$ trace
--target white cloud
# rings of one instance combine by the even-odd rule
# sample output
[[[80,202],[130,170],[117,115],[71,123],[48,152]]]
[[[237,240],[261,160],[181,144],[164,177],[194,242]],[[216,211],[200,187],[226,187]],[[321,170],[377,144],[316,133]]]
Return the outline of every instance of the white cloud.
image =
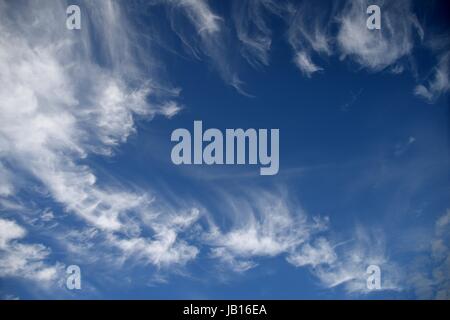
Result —
[[[447,210],[447,213],[441,216],[436,222],[436,232],[438,236],[443,235],[445,231],[450,225],[450,210]]]
[[[318,238],[313,244],[307,243],[300,248],[299,250],[292,254],[288,258],[288,262],[298,267],[303,266],[311,265],[313,268],[321,264],[332,264],[337,260],[337,256],[333,248],[328,241],[324,238]]]
[[[226,230],[222,230],[210,219],[210,230],[203,235],[203,242],[210,247],[210,256],[220,261],[222,268],[227,267],[233,271],[242,273],[256,267],[261,259],[280,257],[285,257],[287,262],[296,267],[309,267],[311,272],[318,280],[321,285],[328,288],[342,286],[348,293],[363,294],[371,293],[367,286],[367,267],[373,264],[378,265],[382,271],[382,290],[400,290],[403,278],[396,264],[391,261],[385,251],[385,246],[382,233],[367,230],[360,227],[354,233],[354,240],[336,244],[325,237],[324,233],[328,231],[328,218],[309,217],[301,208],[286,192],[277,190],[266,191],[258,190],[241,192],[239,196],[234,196],[230,194],[223,195],[221,206],[231,220],[231,224]]]
[[[293,49],[295,54],[294,62],[297,66],[305,75],[309,77],[316,72],[324,69],[318,66],[313,62],[311,57],[313,53],[327,56],[332,54],[332,37],[330,27],[330,22],[335,12],[335,8],[325,8],[321,6],[317,6],[307,2],[303,2],[297,6],[288,6],[289,17],[288,20],[288,30],[287,34],[289,43]]]
[[[320,6],[316,6],[306,3],[301,3],[298,7],[290,6],[288,9],[291,15],[288,32],[288,40],[292,47],[297,50],[301,49],[305,49],[309,47],[317,53],[330,54],[331,52],[331,46],[330,42],[331,38],[329,27],[329,19],[330,9],[333,13],[335,8],[325,8]]]
[[[401,290],[402,279],[402,275],[396,264],[391,261],[386,253],[382,233],[378,232],[371,232],[360,227],[356,230],[354,239],[340,246],[340,250],[336,250],[338,259],[333,259],[328,250],[325,251],[330,263],[319,265],[313,270],[313,274],[318,277],[322,285],[331,288],[338,286],[343,286],[348,293],[370,293],[367,284],[368,275],[366,272],[368,265],[376,265],[380,267],[381,271],[381,290]],[[328,246],[324,246],[326,250]]]
[[[67,212],[75,214],[87,224],[112,237],[128,237],[130,243],[143,244],[155,263],[183,263],[194,257],[195,248],[176,238],[178,229],[169,227],[167,236],[151,235],[147,238],[139,237],[140,228],[135,226],[140,222],[132,222],[130,216],[139,216],[148,209],[152,198],[144,192],[136,192],[120,185],[99,182],[95,172],[83,161],[91,154],[110,156],[114,154],[114,149],[135,132],[135,120],[137,116],[149,119],[158,114],[171,118],[182,108],[172,99],[180,91],[167,88],[147,62],[152,53],[146,53],[146,60],[140,59],[142,50],[147,50],[149,46],[135,46],[140,42],[121,10],[120,5],[111,0],[93,4],[86,3],[81,30],[70,31],[65,29],[65,8],[62,2],[29,3],[26,9],[1,3],[0,18],[0,95],[0,159],[14,165],[17,175],[23,171],[32,176],[29,181],[34,185],[38,182],[54,200],[62,205]],[[39,245],[27,245],[13,243],[14,255],[10,249],[2,257],[2,275],[20,274],[27,278],[27,273],[31,267],[34,278],[49,279],[53,277],[52,269],[44,268],[40,261],[48,256],[49,250]],[[10,196],[15,191],[10,182],[16,178],[2,164],[1,169],[0,196]],[[123,248],[124,243],[112,241],[108,245]],[[134,250],[136,256],[141,252]]]
[[[24,237],[26,233],[25,230],[14,222],[9,220],[1,219],[0,220],[0,248],[4,249],[8,244],[10,241],[15,239]]]
[[[8,196],[14,193],[14,188],[11,181],[11,175],[9,171],[3,166],[1,162],[0,163],[0,178],[1,176],[0,185],[0,196]]]
[[[177,114],[182,110],[182,107],[178,104],[172,101],[161,106],[161,111],[159,112],[165,116],[170,119],[171,118]]]
[[[61,266],[57,264],[51,266],[44,261],[50,255],[50,250],[41,244],[24,244],[17,241],[25,237],[26,233],[25,229],[20,226],[14,221],[0,218],[0,277],[18,277],[37,281],[41,284],[46,285],[57,282],[61,271]]]
[[[284,10],[283,6],[275,1],[269,0],[243,0],[243,1],[233,1],[233,19],[238,39],[241,43],[242,47],[242,55],[251,65],[256,66],[261,65],[269,65],[269,56],[272,40],[272,32],[265,19],[267,15],[272,14],[281,16]]]
[[[337,41],[342,57],[350,57],[362,67],[372,71],[379,71],[394,64],[401,58],[410,54],[414,45],[414,30],[418,30],[419,35],[423,33],[417,20],[411,10],[411,3],[407,0],[399,0],[382,6],[382,17],[381,30],[369,30],[366,26],[366,21],[368,17],[366,10],[368,6],[375,3],[365,0],[348,1],[338,17],[339,25],[339,30],[337,36]]]
[[[93,227],[85,227],[81,229],[73,230],[69,228],[61,228],[56,231],[56,238],[70,255],[74,261],[92,266],[102,266],[106,264],[113,270],[129,270],[136,266],[145,266],[156,267],[155,272],[174,271],[176,267],[181,267],[197,257],[200,250],[189,242],[193,236],[189,236],[201,215],[197,209],[179,211],[166,206],[166,203],[155,200],[140,212],[126,221],[127,229],[123,232],[106,231]]]
[[[313,63],[308,55],[304,52],[297,52],[295,59],[295,63],[305,76],[310,77],[313,73],[324,70],[322,69],[324,68],[319,67]]]
[[[47,222],[51,221],[55,218],[53,212],[51,210],[47,209],[45,210],[44,210],[40,217],[41,220],[45,222]]]
[[[257,1],[237,1],[233,3],[233,19],[238,38],[242,47],[241,54],[252,66],[268,65],[272,38],[272,32],[267,17],[271,15],[279,17],[287,24],[287,39],[294,52],[294,62],[304,76],[309,77],[325,68],[315,61],[324,56],[339,55],[342,60],[346,58],[352,60],[362,68],[370,71],[377,72],[387,69],[393,74],[401,74],[408,66],[415,75],[416,70],[411,59],[416,40],[421,43],[425,38],[425,31],[412,9],[411,0],[401,0],[390,3],[379,1],[374,3],[367,0],[347,1],[329,5],[313,5],[306,1],[300,3],[276,2],[269,0],[259,0]],[[449,90],[448,69],[448,53],[441,56],[439,64],[434,69],[433,77],[425,84],[418,84],[414,91],[416,95],[421,96],[430,103],[436,102],[437,98]],[[373,4],[381,5],[381,30],[369,30],[366,25],[368,15],[366,11],[367,7]],[[437,45],[435,40],[431,47],[432,51],[445,47],[442,43],[449,39],[445,39]],[[404,63],[401,58],[410,58]]]
[[[159,109],[148,104],[145,99],[150,93],[151,87],[131,88],[124,83],[125,74],[102,69],[92,57],[93,53],[83,48],[89,40],[88,34],[84,34],[79,42],[68,36],[62,28],[55,28],[61,20],[54,17],[57,6],[46,7],[36,4],[36,8],[31,7],[24,11],[24,19],[30,18],[26,14],[34,14],[38,25],[28,25],[15,21],[7,20],[5,12],[1,25],[0,78],[4,84],[0,90],[0,108],[2,115],[0,130],[0,143],[5,157],[32,174],[46,186],[55,199],[90,222],[103,228],[116,230],[121,227],[119,215],[144,203],[146,197],[118,190],[100,188],[97,184],[95,174],[79,162],[90,153],[112,154],[112,148],[124,141],[134,130],[134,114],[152,116]],[[112,24],[108,30],[117,28],[121,23],[126,28],[126,22],[118,16],[117,9],[108,1],[92,10],[98,14],[104,8],[103,22]],[[110,49],[108,56],[114,68],[122,63],[121,59],[115,60],[115,51],[122,51],[127,48],[114,46],[123,44],[115,40],[104,45]],[[50,34],[39,33],[40,27],[55,31]],[[171,116],[176,111],[172,103]],[[112,15],[119,20],[114,20],[108,15]]]
[[[184,8],[189,18],[196,28],[198,33],[205,33],[212,34],[218,32],[220,29],[219,21],[222,20],[219,16],[214,14],[205,0],[172,0],[173,3]]]
[[[125,255],[125,259],[133,259],[148,264],[152,264],[159,267],[165,267],[175,265],[183,265],[196,257],[199,251],[197,247],[189,244],[185,241],[178,238],[178,234],[190,227],[199,219],[200,214],[198,209],[193,209],[188,212],[183,212],[171,213],[167,211],[158,219],[153,217],[147,222],[154,232],[153,238],[133,237],[119,237],[114,235],[110,235],[108,241],[112,243],[122,251]]]
[[[410,271],[410,283],[418,299],[439,299],[446,300],[450,299],[450,249],[449,245],[450,241],[450,209],[447,212],[439,217],[436,221],[431,239],[425,249],[419,263],[414,265],[412,271]]]
[[[182,240],[177,241],[177,235],[175,231],[170,229],[166,229],[157,234],[154,239],[136,237],[127,239],[112,238],[111,241],[126,254],[126,257],[138,260],[146,264],[152,264],[156,266],[171,266],[174,264],[179,264],[183,265],[197,256],[199,250],[194,246],[190,245]]]
[[[230,50],[232,41],[229,31],[225,26],[223,18],[214,13],[207,0],[172,0],[163,3],[169,7],[169,18],[171,22],[171,28],[178,36],[182,43],[195,58],[202,59],[202,55],[206,56],[216,69],[225,83],[233,87],[240,93],[249,96],[243,89],[243,83],[239,78],[236,65],[233,58],[233,54]],[[185,23],[186,18],[190,25]],[[193,33],[191,26],[195,29]]]
[[[328,6],[312,5],[306,2],[296,5],[287,5],[289,13],[287,21],[288,25],[288,40],[295,53],[295,63],[307,78],[323,68],[313,61],[313,55],[322,56],[340,55],[342,59],[347,57],[358,63],[362,67],[372,71],[380,71],[389,66],[394,66],[399,59],[410,54],[414,45],[414,29],[423,39],[423,31],[417,19],[412,12],[409,0],[396,1],[382,6],[382,30],[369,30],[366,26],[367,15],[366,10],[368,6],[375,3],[364,0],[354,0]],[[337,28],[337,33],[333,30]]]
[[[449,63],[450,59],[450,51],[440,56],[438,65],[434,69],[432,78],[429,80],[427,85],[421,84],[415,87],[414,93],[419,96],[425,99],[427,102],[432,103],[436,101],[440,96],[446,93],[450,90],[449,71],[450,67]]]
[[[219,259],[220,262],[226,267],[230,269],[235,272],[241,273],[249,270],[257,266],[257,263],[251,260],[241,258],[237,256],[225,247],[217,247],[211,249],[211,257],[215,259]]]
[[[233,225],[228,231],[223,231],[212,222],[210,230],[205,236],[206,243],[212,247],[212,257],[219,259],[236,271],[244,271],[256,266],[253,258],[262,257],[273,257],[284,254],[288,256],[289,262],[298,254],[296,250],[319,232],[326,230],[327,226],[327,219],[314,218],[310,220],[299,207],[290,205],[287,196],[282,193],[270,192],[261,191],[251,192],[243,198],[229,196],[224,199],[224,206],[236,211],[229,213],[233,220]]]

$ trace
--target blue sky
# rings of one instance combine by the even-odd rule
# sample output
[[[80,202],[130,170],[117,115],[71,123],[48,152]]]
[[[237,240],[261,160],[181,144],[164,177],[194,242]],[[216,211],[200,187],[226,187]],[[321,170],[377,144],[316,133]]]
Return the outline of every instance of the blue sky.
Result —
[[[450,295],[449,126],[448,108],[450,41],[446,1],[261,1],[156,0],[152,1],[41,1],[0,1],[0,298],[5,299],[102,299],[106,298],[171,299],[448,299]],[[256,165],[174,165],[171,160],[171,133],[178,128],[193,130],[194,120],[202,120],[204,128],[276,128],[280,130],[280,171],[274,176],[261,176]],[[82,290],[69,290],[66,286],[66,267],[75,264],[81,268]],[[81,11],[81,30],[66,30],[67,5],[78,4]],[[367,8],[372,3],[381,7],[381,30],[366,29]],[[370,264],[381,267],[381,290],[368,290],[366,269]]]

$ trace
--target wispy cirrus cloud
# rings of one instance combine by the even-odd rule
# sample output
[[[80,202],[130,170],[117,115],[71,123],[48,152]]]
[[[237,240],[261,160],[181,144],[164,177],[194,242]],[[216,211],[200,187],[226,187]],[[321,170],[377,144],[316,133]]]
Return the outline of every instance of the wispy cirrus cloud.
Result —
[[[8,197],[20,191],[20,187],[13,184],[15,174],[26,172],[31,183],[36,184],[57,203],[69,213],[74,214],[88,225],[92,225],[112,239],[121,237],[121,241],[110,241],[109,245],[123,248],[125,241],[147,244],[156,248],[148,254],[154,254],[156,263],[166,254],[171,254],[170,263],[186,262],[195,255],[191,254],[186,258],[185,251],[196,249],[178,241],[175,228],[168,228],[168,236],[162,238],[158,234],[164,227],[163,223],[159,230],[149,228],[149,239],[139,236],[139,229],[130,220],[129,213],[147,211],[152,197],[145,192],[131,191],[116,184],[99,182],[94,170],[84,162],[89,155],[112,156],[116,148],[135,132],[135,117],[149,119],[159,114],[172,118],[181,108],[173,99],[174,89],[162,90],[164,84],[155,73],[141,72],[142,65],[147,65],[140,57],[137,37],[121,12],[120,5],[110,0],[94,4],[85,3],[89,9],[83,17],[83,28],[78,31],[65,30],[65,6],[63,2],[29,3],[26,10],[5,2],[1,2],[0,45],[0,109],[2,114],[0,125],[1,197]],[[29,254],[37,260],[50,254],[46,249],[15,244],[13,249],[19,254]],[[9,255],[2,259],[5,264],[17,259],[28,265],[29,259]],[[19,268],[11,269],[10,275],[15,270],[22,274]],[[164,246],[157,251],[156,245]]]
[[[233,54],[230,50],[230,45],[233,40],[223,18],[214,12],[208,1],[204,0],[195,1],[193,0],[172,0],[167,2],[162,2],[168,9],[168,15],[171,25],[172,30],[177,34],[182,43],[195,58],[200,59],[206,57],[211,62],[225,82],[236,89],[241,94],[248,95],[243,88],[243,83],[239,77],[237,68],[232,58]],[[190,23],[191,28],[186,22],[186,20]]]
[[[0,182],[0,196],[7,196],[13,194],[14,190],[13,185],[11,181],[11,175],[2,164],[0,161],[0,175],[2,178]]]
[[[230,210],[228,215],[231,219],[232,226],[227,230],[223,230],[211,220],[209,229],[204,236],[206,242],[211,248],[212,256],[227,264],[233,271],[245,271],[257,265],[255,258],[273,257],[283,255],[289,256],[294,255],[296,250],[318,233],[326,230],[328,226],[328,219],[319,217],[311,218],[298,206],[291,204],[288,196],[282,192],[269,192],[261,190],[254,192],[248,191],[244,192],[246,196],[237,197],[229,194],[224,197],[224,206]]]
[[[353,234],[353,239],[335,247],[334,251],[338,259],[329,258],[330,263],[318,265],[313,271],[323,285],[330,288],[341,286],[349,293],[362,294],[366,294],[371,292],[367,285],[368,274],[366,272],[368,266],[375,265],[379,267],[381,271],[381,288],[378,290],[391,290],[398,291],[404,289],[404,282],[403,275],[397,264],[390,259],[386,251],[386,245],[383,233],[379,231],[368,229],[358,226]],[[327,257],[330,257],[329,248],[325,246],[322,250]]]
[[[194,24],[197,31],[200,34],[204,33],[209,34],[213,34],[220,31],[220,20],[223,20],[218,15],[214,14],[209,5],[207,1],[201,0],[202,1],[188,0],[173,0],[172,3],[183,8],[192,23]]]
[[[400,290],[404,288],[404,281],[396,263],[388,256],[382,231],[359,227],[351,233],[352,239],[342,242],[337,242],[329,237],[332,227],[328,217],[313,216],[306,213],[297,202],[284,191],[276,190],[267,191],[263,190],[252,191],[246,190],[236,196],[229,193],[223,195],[222,206],[231,222],[230,226],[224,230],[216,224],[212,218],[209,219],[209,229],[205,231],[201,241],[210,247],[210,256],[220,262],[220,268],[243,273],[255,268],[264,259],[282,257],[290,264],[296,267],[308,268],[321,286],[331,288],[340,286],[347,292],[353,294],[367,294],[371,292],[367,285],[368,274],[366,272],[368,265],[376,265],[381,268],[383,276],[381,290]]]
[[[270,0],[259,0],[255,1],[249,0],[243,1],[233,1],[233,11],[232,15],[237,35],[242,47],[241,52],[243,56],[251,65],[256,67],[260,65],[268,66],[269,62],[269,56],[272,40],[272,31],[267,21],[267,15],[271,15],[282,16],[285,12],[284,6],[280,3]]]
[[[368,6],[376,3],[364,0],[348,1],[346,5],[342,10],[337,18],[339,23],[339,30],[336,38],[339,49],[339,53],[342,58],[348,57],[364,68],[371,71],[379,71],[397,63],[401,58],[407,56],[412,53],[415,41],[414,36],[417,35],[423,38],[423,31],[415,15],[413,14],[410,1],[398,1],[386,3],[379,3],[383,9],[382,14],[382,28],[378,31],[369,30],[366,26],[366,22],[368,15],[365,13]]]
[[[450,66],[450,51],[441,55],[437,64],[432,71],[432,75],[425,85],[421,84],[417,85],[414,91],[415,94],[425,99],[427,102],[432,103],[436,101],[440,96],[446,93],[450,90],[449,72]]]
[[[315,267],[319,265],[325,264],[329,265],[333,263],[337,260],[337,256],[333,246],[332,246],[328,240],[322,237],[320,237],[312,243],[307,243],[301,246],[296,252],[292,254],[287,258],[288,262],[289,262],[297,267],[308,266]]]
[[[309,78],[315,74],[327,70],[319,60],[332,56],[337,56],[342,60],[349,60],[362,69],[371,72],[379,72],[387,69],[394,74],[399,74],[409,70],[417,78],[417,71],[414,62],[414,49],[424,45],[423,41],[433,36],[428,33],[413,11],[412,1],[406,0],[392,2],[359,0],[319,5],[304,1],[297,3],[262,0],[256,1],[234,3],[233,17],[237,35],[242,44],[242,55],[253,66],[268,65],[272,35],[272,30],[268,22],[270,16],[277,16],[285,22],[287,40],[293,51],[293,62],[303,75]],[[438,63],[427,82],[416,86],[414,93],[432,103],[448,91],[448,52],[440,54]],[[378,4],[381,8],[382,26],[380,30],[369,30],[366,25],[368,15],[366,11],[369,5]],[[433,43],[430,54],[436,54],[434,47],[442,47],[442,44]]]
[[[46,260],[50,253],[50,249],[41,244],[27,244],[20,241],[28,234],[25,229],[12,220],[4,219],[0,218],[0,277],[16,277],[28,279],[45,286],[56,283],[61,279],[60,275],[62,268],[62,264],[49,264]]]
[[[288,10],[289,14],[287,19],[288,25],[287,35],[288,41],[294,52],[294,61],[296,65],[305,76],[309,77],[316,72],[324,69],[313,62],[312,55],[315,54],[321,56],[328,56],[332,54],[332,37],[331,28],[333,16],[336,12],[336,6],[328,7],[315,6],[311,3],[304,1],[297,5],[289,5]]]
[[[288,40],[294,50],[295,62],[301,71],[308,77],[315,72],[323,69],[312,60],[312,55],[323,56],[338,55],[343,59],[347,58],[353,61],[363,68],[370,71],[379,71],[396,64],[401,58],[411,54],[415,41],[414,36],[416,31],[420,38],[423,38],[423,31],[416,17],[411,11],[411,1],[397,1],[393,3],[377,3],[383,8],[382,17],[382,30],[369,30],[366,26],[367,16],[366,11],[368,6],[376,3],[363,0],[356,0],[338,4],[334,4],[327,7],[315,6],[304,1],[297,6],[290,5],[291,17],[288,24]]]
[[[197,247],[180,238],[179,235],[194,225],[200,217],[200,213],[198,209],[194,208],[186,212],[175,212],[167,209],[162,213],[157,214],[157,217],[150,217],[150,219],[144,219],[143,224],[148,226],[154,233],[154,238],[137,237],[122,237],[112,234],[108,236],[108,242],[115,243],[113,244],[123,252],[124,258],[141,262],[145,265],[150,264],[159,267],[172,267],[175,265],[183,265],[196,258],[199,251]]]
[[[0,92],[0,99],[2,114],[1,138],[2,156],[28,171],[41,181],[58,201],[65,204],[69,210],[74,211],[90,221],[105,229],[117,229],[121,226],[117,219],[121,212],[143,203],[144,197],[126,192],[107,190],[98,187],[94,173],[86,166],[78,163],[90,153],[110,155],[118,144],[125,141],[130,134],[134,132],[134,115],[151,117],[159,112],[159,106],[150,106],[145,99],[150,93],[150,88],[130,88],[124,81],[125,75],[101,68],[92,57],[90,50],[84,51],[83,46],[89,39],[86,33],[79,42],[72,38],[66,39],[68,30],[52,28],[53,24],[64,23],[63,19],[56,19],[58,7],[45,7],[38,10],[29,9],[34,15],[47,14],[49,18],[36,20],[43,26],[31,27],[19,22],[10,22],[15,28],[2,25],[1,69],[0,76],[4,85]],[[105,1],[106,13],[117,10],[110,7],[111,3]],[[40,34],[39,28],[56,31],[49,34]],[[110,60],[119,66],[121,60]],[[70,54],[76,48],[78,54]],[[111,20],[113,24],[121,22],[116,20]],[[114,47],[110,51],[121,51]]]
[[[318,66],[312,62],[310,57],[309,56],[306,52],[297,52],[294,61],[296,65],[301,71],[305,76],[310,77],[314,73],[324,70],[323,68]]]
[[[409,282],[409,286],[412,287],[417,298],[422,299],[431,299],[448,300],[450,296],[450,249],[449,245],[450,241],[450,210],[448,210],[436,219],[432,233],[428,243],[420,251],[419,259],[414,263],[410,267],[408,271],[410,275]]]

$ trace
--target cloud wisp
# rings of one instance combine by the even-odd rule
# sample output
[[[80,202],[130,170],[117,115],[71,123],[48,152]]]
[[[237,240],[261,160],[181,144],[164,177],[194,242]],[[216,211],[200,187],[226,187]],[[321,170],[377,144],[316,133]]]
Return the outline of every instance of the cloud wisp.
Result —
[[[403,286],[403,280],[396,264],[391,260],[387,254],[382,232],[358,227],[352,235],[354,239],[340,243],[336,243],[328,237],[331,230],[329,219],[325,217],[308,215],[286,192],[278,190],[266,191],[265,190],[240,192],[240,196],[234,196],[228,193],[223,196],[222,205],[230,220],[230,226],[224,230],[215,223],[213,218],[209,216],[209,229],[205,230],[202,241],[210,247],[210,256],[220,262],[220,267],[240,273],[246,272],[257,267],[260,262],[268,258],[282,257],[290,264],[296,267],[307,267],[316,278],[321,286],[331,288],[342,286],[346,292],[353,294],[367,294],[371,292],[367,285],[367,275],[366,270],[369,265],[378,265],[383,271],[384,276],[381,290],[401,290]]]
[[[155,250],[146,251],[155,257],[151,261],[157,264],[164,261],[182,263],[195,256],[195,248],[177,240],[175,227],[162,224],[162,220],[155,222],[149,230],[156,239],[139,237],[139,228],[130,222],[130,215],[148,210],[152,197],[144,192],[134,192],[119,185],[100,182],[94,171],[85,161],[90,156],[112,156],[116,148],[135,132],[136,117],[148,119],[160,114],[171,118],[180,108],[170,95],[160,103],[150,103],[151,97],[158,101],[165,92],[175,92],[170,89],[161,91],[165,84],[153,73],[142,73],[139,54],[135,44],[139,42],[116,2],[109,1],[89,5],[89,14],[83,15],[84,29],[73,31],[65,29],[65,5],[61,2],[30,3],[26,10],[19,10],[10,4],[2,2],[0,33],[0,113],[0,154],[2,181],[0,187],[2,197],[12,196],[19,192],[20,187],[13,184],[15,174],[26,172],[29,180],[67,211],[106,234],[111,240],[109,244],[120,248],[127,254],[132,254],[126,241],[137,244],[146,243]],[[18,252],[36,250],[35,259],[48,255],[46,250],[36,247],[30,248],[17,244],[14,249]],[[160,235],[167,231],[166,237]]]
[[[49,264],[46,260],[50,254],[50,249],[41,244],[29,244],[21,241],[27,234],[26,230],[14,221],[0,218],[0,278],[5,277],[12,277],[28,279],[45,286],[57,283],[61,280],[62,264]]]
[[[327,228],[327,219],[318,217],[311,219],[304,213],[300,207],[290,205],[286,194],[272,194],[268,192],[261,191],[254,193],[250,192],[247,197],[234,197],[227,194],[225,202],[231,210],[236,210],[231,214],[233,226],[229,230],[223,231],[214,222],[206,234],[205,239],[212,248],[211,253],[213,257],[225,262],[235,271],[245,271],[256,265],[254,259],[260,257],[273,257],[281,255],[291,256],[301,245],[310,240],[311,237]]]
[[[446,93],[450,90],[449,72],[450,66],[450,51],[440,56],[437,66],[436,65],[432,71],[432,75],[425,85],[423,84],[417,85],[414,91],[415,94],[425,99],[429,103],[433,103],[442,95]]]
[[[448,210],[436,219],[429,243],[420,253],[419,257],[409,270],[410,278],[409,284],[418,299],[431,299],[448,300],[450,296],[450,249],[449,245],[450,241],[450,210]]]
[[[377,72],[394,65],[402,58],[411,54],[413,49],[415,40],[414,37],[416,33],[420,36],[423,32],[416,16],[412,13],[410,1],[397,1],[388,3],[384,3],[382,15],[382,28],[378,31],[369,30],[366,26],[367,15],[365,14],[367,7],[373,3],[365,0],[349,1],[337,18],[339,23],[339,30],[337,36],[337,42],[339,49],[339,53],[342,58],[348,57],[367,70]]]
[[[237,36],[241,44],[241,51],[242,55],[251,66],[258,67],[261,65],[265,66],[269,66],[269,57],[272,40],[272,31],[267,22],[267,15],[273,15],[281,17],[285,14],[285,8],[281,4],[271,0],[264,0],[252,1],[247,0],[243,1],[233,1],[233,11],[232,16]]]
[[[200,60],[206,57],[209,62],[213,65],[220,75],[223,81],[234,88],[241,94],[249,96],[243,88],[243,83],[240,79],[236,65],[233,61],[233,53],[230,49],[230,45],[233,41],[230,31],[225,23],[223,18],[216,14],[206,0],[171,0],[166,2],[162,2],[168,10],[168,16],[172,30],[176,33],[181,42],[195,58]]]

